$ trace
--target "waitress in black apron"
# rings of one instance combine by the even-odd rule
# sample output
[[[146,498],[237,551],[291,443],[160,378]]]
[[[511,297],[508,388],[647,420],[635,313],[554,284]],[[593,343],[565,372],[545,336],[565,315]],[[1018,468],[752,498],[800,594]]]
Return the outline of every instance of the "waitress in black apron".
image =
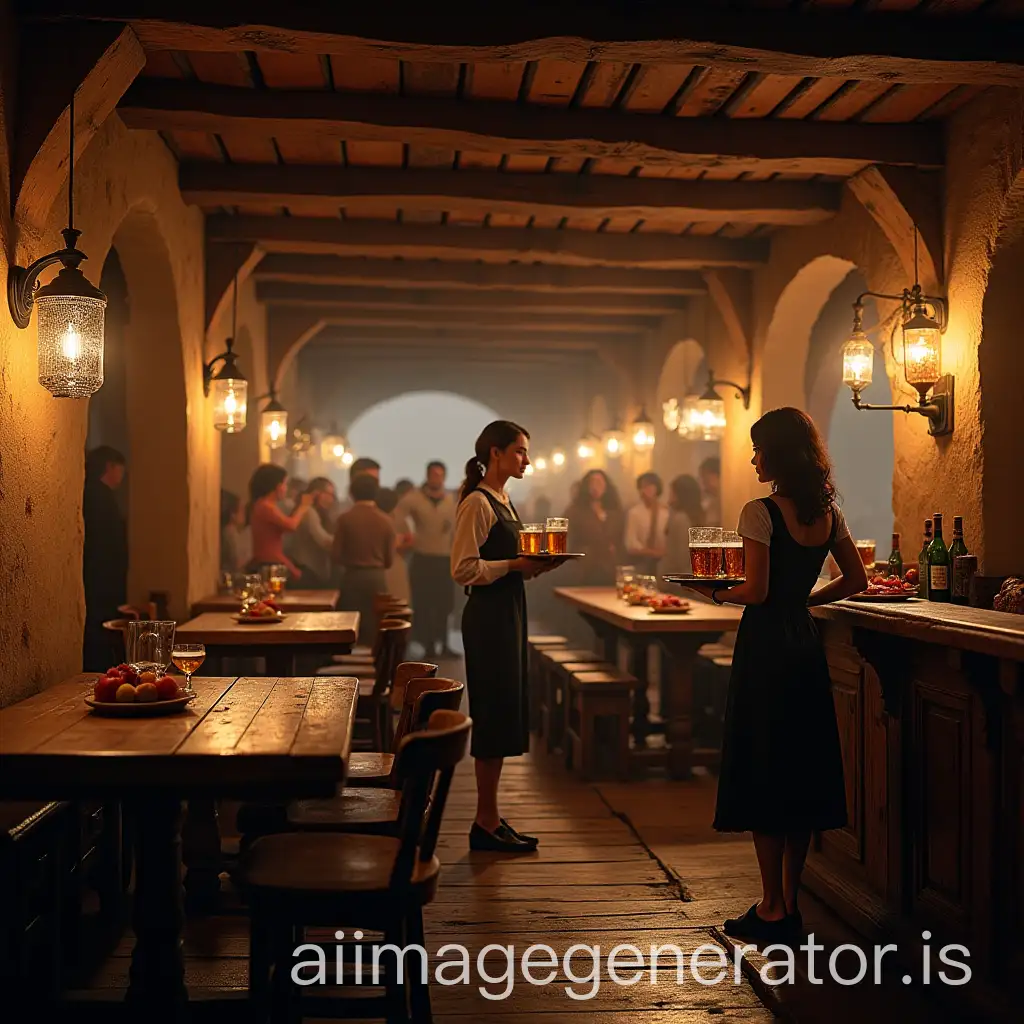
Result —
[[[523,755],[529,748],[527,692],[527,615],[524,581],[554,566],[518,556],[519,517],[504,489],[508,479],[521,479],[529,463],[529,432],[509,420],[490,422],[476,441],[474,457],[468,461],[456,519],[451,560],[453,578],[468,591],[462,623],[470,713],[473,721],[471,751],[475,764],[478,799],[476,817],[470,833],[470,849],[520,853],[536,850],[538,839],[518,833],[498,812],[497,794],[504,757]]]

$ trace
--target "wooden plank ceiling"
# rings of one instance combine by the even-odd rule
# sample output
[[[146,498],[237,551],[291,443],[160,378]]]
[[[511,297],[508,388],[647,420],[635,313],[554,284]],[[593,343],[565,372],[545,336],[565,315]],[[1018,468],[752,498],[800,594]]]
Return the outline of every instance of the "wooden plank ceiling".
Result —
[[[409,345],[415,337],[439,344],[484,336],[495,321],[511,336],[561,339],[570,352],[599,335],[629,343],[704,291],[701,270],[717,267],[751,268],[766,259],[772,231],[825,221],[838,209],[844,180],[870,164],[900,164],[937,172],[942,164],[942,119],[988,87],[1024,83],[1020,0],[706,0],[700,3],[521,3],[504,11],[423,5],[397,12],[389,6],[228,3],[75,4],[40,1],[24,16],[38,19],[97,18],[131,22],[147,51],[147,66],[118,109],[128,127],[157,131],[179,160],[182,193],[207,213],[209,246],[257,244],[266,254],[256,269],[260,297],[269,304],[322,308],[331,339]]]

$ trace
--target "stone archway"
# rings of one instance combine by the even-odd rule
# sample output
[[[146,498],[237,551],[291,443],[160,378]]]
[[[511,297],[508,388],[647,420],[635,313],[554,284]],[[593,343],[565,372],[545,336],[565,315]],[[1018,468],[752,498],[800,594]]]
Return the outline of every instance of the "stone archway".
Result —
[[[194,514],[190,485],[190,435],[202,434],[201,417],[190,416],[177,292],[169,253],[155,215],[143,207],[132,208],[114,233],[113,244],[120,256],[127,286],[129,314],[124,330],[125,374],[129,433],[128,472],[129,601],[143,602],[152,591],[165,591],[169,597],[172,612],[182,612],[187,605],[191,558],[195,562],[197,552],[191,551]]]
[[[681,402],[689,394],[702,391],[706,382],[707,362],[704,347],[691,337],[676,343],[669,352],[663,364],[657,387],[657,408],[651,412],[655,416],[658,438],[655,448],[655,469],[667,482],[679,474],[697,475],[698,467],[705,458],[719,455],[720,446],[719,442],[685,440],[665,427],[663,419],[663,404],[671,399]]]

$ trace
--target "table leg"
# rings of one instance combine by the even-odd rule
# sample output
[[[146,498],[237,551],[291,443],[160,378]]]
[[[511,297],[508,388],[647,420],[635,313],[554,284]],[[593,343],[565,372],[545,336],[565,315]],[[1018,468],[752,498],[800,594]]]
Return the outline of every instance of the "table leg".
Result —
[[[630,670],[640,683],[633,691],[632,724],[632,734],[635,747],[642,748],[646,746],[647,738],[651,732],[650,705],[648,693],[647,655],[648,643],[630,637]]]
[[[689,779],[692,774],[693,740],[693,672],[694,660],[700,647],[709,640],[706,636],[699,634],[670,634],[660,636],[659,641],[667,656],[663,670],[668,676],[667,690],[670,702],[668,709],[663,709],[663,716],[666,720],[666,738],[669,746],[668,767],[670,777],[677,779]]]
[[[222,865],[219,824],[215,799],[189,799],[184,825],[182,830],[183,858],[186,869],[184,884],[189,908],[202,913],[212,912],[217,907],[220,890],[220,873]]]
[[[181,876],[181,801],[159,795],[133,801],[130,806],[135,840],[135,885],[133,923],[136,938],[133,952],[126,1000],[144,1010],[146,1020],[175,1021],[183,1018],[188,997],[184,981],[184,963],[182,951],[183,918]]]

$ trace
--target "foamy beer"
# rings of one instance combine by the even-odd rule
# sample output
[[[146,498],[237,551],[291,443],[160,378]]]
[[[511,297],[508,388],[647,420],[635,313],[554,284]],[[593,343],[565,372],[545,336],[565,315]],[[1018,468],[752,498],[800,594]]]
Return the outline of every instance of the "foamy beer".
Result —
[[[539,523],[531,523],[527,524],[521,524],[518,535],[518,554],[533,555],[542,553],[544,534],[544,525]]]
[[[744,577],[744,547],[742,538],[736,531],[723,531],[722,556],[724,575],[730,578]]]
[[[856,548],[865,566],[869,569],[873,569],[876,557],[876,541],[871,538],[866,540],[856,540],[855,543]]]
[[[563,554],[567,552],[568,518],[548,518],[545,525],[546,539],[546,551],[550,554]]]
[[[721,528],[701,527],[690,527],[689,532],[689,544],[692,572],[695,577],[712,578],[721,576],[723,567],[723,532]]]

